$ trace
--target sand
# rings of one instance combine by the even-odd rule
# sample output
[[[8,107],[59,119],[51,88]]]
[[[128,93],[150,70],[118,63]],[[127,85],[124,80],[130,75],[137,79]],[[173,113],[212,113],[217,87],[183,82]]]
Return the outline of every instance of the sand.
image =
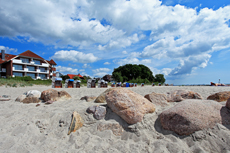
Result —
[[[89,152],[122,152],[126,153],[145,152],[169,152],[176,153],[181,152],[185,153],[194,152],[230,152],[230,132],[228,127],[218,124],[214,128],[198,131],[188,136],[179,136],[173,132],[165,130],[161,127],[158,116],[162,111],[171,107],[177,103],[172,103],[167,107],[157,107],[156,112],[145,115],[143,121],[133,125],[129,125],[123,120],[108,108],[105,119],[101,120],[95,120],[91,114],[86,113],[86,109],[90,106],[95,105],[105,105],[103,104],[97,104],[79,99],[84,96],[97,96],[107,89],[101,88],[90,89],[85,87],[72,89],[61,88],[56,90],[66,90],[73,98],[67,101],[57,101],[50,105],[42,103],[37,108],[35,104],[26,104],[15,102],[16,97],[30,90],[36,90],[43,91],[52,87],[50,86],[43,86],[21,87],[15,88],[2,86],[0,89],[0,95],[11,95],[11,101],[0,101],[0,152],[18,152],[22,153],[31,152],[35,153],[48,152],[82,152],[80,153]],[[208,86],[190,87],[169,86],[153,87],[149,86],[139,87],[128,88],[142,95],[145,95],[153,92],[160,93],[166,93],[173,90],[180,89],[185,89],[200,93],[205,100],[210,95],[222,91],[230,91],[230,87],[212,87]],[[76,110],[82,117],[84,121],[84,126],[74,133],[67,135],[69,126],[71,122],[71,115]],[[114,133],[110,130],[100,131],[96,128],[100,125],[108,125],[122,125],[124,130],[114,129],[119,134]],[[225,101],[220,104],[225,104]]]

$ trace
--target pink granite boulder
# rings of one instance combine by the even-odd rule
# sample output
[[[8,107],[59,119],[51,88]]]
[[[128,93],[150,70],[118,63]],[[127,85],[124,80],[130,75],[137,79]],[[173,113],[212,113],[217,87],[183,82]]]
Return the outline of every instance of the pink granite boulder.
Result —
[[[186,99],[202,99],[202,96],[199,94],[192,91],[184,90],[176,90],[174,91],[168,92],[167,95],[167,101],[170,102],[178,102],[182,101]]]
[[[185,100],[180,103],[177,104],[173,107],[167,110],[163,111],[160,115],[160,121],[163,128],[167,130],[173,131],[180,135],[188,135],[196,131],[200,130],[214,127],[216,123],[220,123],[221,124],[226,125],[230,124],[230,113],[226,107],[224,107],[220,104],[210,100]]]
[[[167,98],[165,94],[155,93],[153,91],[153,93],[145,95],[144,97],[154,104],[154,105],[164,107],[169,105],[168,101],[167,103]]]
[[[60,91],[60,92],[56,90],[52,89],[50,89],[43,91],[41,94],[41,99],[45,101],[45,102],[50,101],[62,101],[71,99],[71,96],[65,91]]]
[[[155,110],[155,106],[145,98],[142,96],[130,90],[122,88],[110,88],[109,91],[104,91],[106,92],[105,99],[107,103],[108,107],[110,107],[111,110],[118,115],[123,119],[129,124],[134,124],[138,122],[141,122],[143,118],[146,113],[153,113]]]
[[[210,100],[214,100],[218,102],[220,102],[228,100],[229,97],[230,99],[230,91],[222,91],[224,92],[219,92],[211,95],[206,99]]]

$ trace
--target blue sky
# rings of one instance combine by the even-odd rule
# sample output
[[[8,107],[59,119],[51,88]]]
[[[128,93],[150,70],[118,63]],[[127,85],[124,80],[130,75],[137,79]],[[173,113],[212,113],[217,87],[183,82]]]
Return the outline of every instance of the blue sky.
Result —
[[[27,50],[31,50],[45,59],[54,59],[57,64],[57,70],[65,74],[69,73],[76,74],[88,75],[92,77],[101,77],[107,74],[111,74],[114,68],[127,64],[143,64],[149,67],[152,71],[154,75],[161,73],[165,75],[166,83],[183,84],[209,84],[211,81],[216,83],[220,79],[222,83],[230,83],[229,59],[230,55],[230,0],[224,0],[215,1],[201,0],[132,0],[128,1],[124,0],[71,0],[67,1],[63,0],[26,0],[22,1],[14,0],[0,0],[0,49],[5,49],[7,53],[13,54],[17,55]]]

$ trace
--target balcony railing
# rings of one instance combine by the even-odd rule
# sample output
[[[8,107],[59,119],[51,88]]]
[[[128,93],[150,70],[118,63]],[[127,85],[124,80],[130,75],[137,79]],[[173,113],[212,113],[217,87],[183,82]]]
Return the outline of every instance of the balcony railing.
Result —
[[[11,60],[14,62],[12,63],[20,64],[33,65],[37,65],[39,64],[35,64],[35,63],[36,62],[32,61],[29,63],[23,63],[22,60],[15,59]],[[49,67],[49,64],[43,63],[40,65],[39,66],[45,67]]]

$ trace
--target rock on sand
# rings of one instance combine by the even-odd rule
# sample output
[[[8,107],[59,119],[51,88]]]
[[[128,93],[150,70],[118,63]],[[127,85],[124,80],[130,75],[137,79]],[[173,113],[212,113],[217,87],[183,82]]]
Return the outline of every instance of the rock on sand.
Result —
[[[202,96],[198,93],[192,92],[194,91],[182,90],[176,90],[174,91],[168,92],[167,95],[167,101],[170,102],[179,102],[186,99],[202,99]]]
[[[177,104],[173,107],[167,110],[163,111],[160,115],[160,122],[164,129],[168,130],[173,131],[180,135],[188,135],[196,131],[200,130],[215,127],[216,123],[220,123],[226,125],[230,123],[230,112],[226,109],[228,108],[224,107],[220,104],[210,100],[185,100],[180,103]]]
[[[134,124],[138,122],[141,122],[143,118],[146,113],[153,113],[155,110],[155,106],[145,98],[142,96],[130,90],[122,88],[111,88],[107,90],[106,89],[105,99],[107,103],[107,104],[111,109],[114,112],[127,122],[129,124]]]

